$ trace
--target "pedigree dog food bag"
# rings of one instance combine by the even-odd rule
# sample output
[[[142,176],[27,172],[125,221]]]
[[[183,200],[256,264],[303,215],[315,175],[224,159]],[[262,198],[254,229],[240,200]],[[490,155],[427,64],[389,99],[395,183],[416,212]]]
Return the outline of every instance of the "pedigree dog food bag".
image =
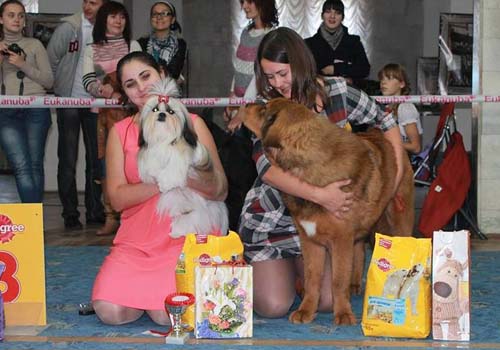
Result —
[[[177,292],[182,293],[182,292],[195,294],[195,266],[210,266],[232,261],[238,261],[243,259],[243,245],[237,233],[230,231],[227,236],[202,235],[188,234],[185,239],[183,249],[178,259],[176,267],[176,284]],[[186,310],[182,317],[183,324],[188,325],[194,329],[195,315],[195,306],[191,305]]]
[[[395,237],[387,236],[377,233],[373,254],[368,270],[362,317],[362,327],[364,335],[372,336],[424,338],[429,335],[431,327],[431,285],[430,281],[432,248],[431,239],[419,239],[411,237]]]

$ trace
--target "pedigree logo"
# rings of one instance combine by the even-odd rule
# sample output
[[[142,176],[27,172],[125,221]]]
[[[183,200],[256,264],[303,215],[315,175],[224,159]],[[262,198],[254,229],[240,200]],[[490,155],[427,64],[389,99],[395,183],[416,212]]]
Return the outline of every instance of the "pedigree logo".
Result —
[[[199,256],[198,261],[201,266],[207,266],[211,264],[211,259],[210,255],[204,253]]]
[[[386,259],[384,258],[380,258],[376,263],[376,264],[380,270],[386,272],[390,270],[392,266],[390,262]]]
[[[6,215],[0,214],[0,242],[3,243],[7,243],[11,241],[16,233],[21,233],[25,231],[25,226],[21,224],[14,224],[10,218]]]

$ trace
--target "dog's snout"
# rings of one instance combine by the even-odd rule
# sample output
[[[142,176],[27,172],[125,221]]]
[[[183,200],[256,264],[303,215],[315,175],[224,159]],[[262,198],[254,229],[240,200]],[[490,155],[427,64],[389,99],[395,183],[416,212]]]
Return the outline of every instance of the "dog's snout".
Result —
[[[167,115],[165,114],[167,113],[161,112],[158,115],[158,116],[157,120],[161,122],[164,122],[166,118]]]

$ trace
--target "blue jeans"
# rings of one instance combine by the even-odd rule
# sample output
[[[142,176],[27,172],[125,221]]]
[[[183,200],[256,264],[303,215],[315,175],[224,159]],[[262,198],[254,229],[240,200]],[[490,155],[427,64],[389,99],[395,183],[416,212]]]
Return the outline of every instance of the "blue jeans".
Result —
[[[38,108],[34,109],[25,108],[27,109],[0,109],[0,144],[4,151],[8,161],[14,172],[17,188],[20,198],[23,203],[39,203],[43,201],[44,185],[44,162],[45,146],[48,133],[51,123],[50,110]]]
[[[97,151],[97,113],[93,113],[88,109],[57,109],[57,120],[59,136],[58,143],[58,156],[59,160],[57,177],[59,195],[63,209],[62,216],[65,220],[78,218],[80,214],[78,210],[78,200],[76,182],[76,167],[78,155],[79,137],[81,127],[85,148],[85,158],[86,162],[85,171],[85,198],[86,216],[87,220],[91,220],[104,217],[101,199],[102,192],[100,183],[101,174]]]

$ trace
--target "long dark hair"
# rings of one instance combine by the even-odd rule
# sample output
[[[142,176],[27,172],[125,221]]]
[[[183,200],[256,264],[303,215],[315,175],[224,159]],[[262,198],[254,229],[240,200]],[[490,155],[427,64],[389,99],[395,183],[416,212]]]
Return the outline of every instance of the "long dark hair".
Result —
[[[22,7],[24,13],[26,14],[26,10],[24,5],[21,1],[15,0],[7,0],[0,5],[0,17],[2,17],[5,9],[7,5],[14,4],[18,5]],[[4,38],[4,33],[3,24],[0,24],[0,40],[3,40]],[[22,34],[24,37],[25,35],[25,31],[23,27]]]
[[[259,13],[260,18],[263,23],[265,28],[270,28],[279,25],[278,12],[276,6],[275,0],[249,0],[249,2],[254,3]],[[240,0],[240,5],[243,5],[244,0]],[[253,27],[255,24],[252,22],[249,27]]]
[[[138,110],[136,106],[131,103],[124,91],[122,78],[124,66],[129,63],[133,61],[137,61],[142,63],[155,69],[159,73],[163,72],[162,71],[161,67],[158,63],[151,55],[146,52],[142,51],[135,51],[129,53],[120,59],[117,64],[116,73],[117,80],[119,84],[119,92],[121,96],[120,100],[124,106],[126,106],[130,113],[136,113]]]
[[[123,37],[129,47],[130,47],[131,33],[131,29],[129,15],[124,5],[118,2],[114,1],[108,1],[101,6],[96,14],[96,18],[92,33],[94,45],[95,44],[101,45],[108,42],[106,35],[107,23],[107,19],[109,15],[122,14],[125,18],[125,25],[123,33]]]
[[[292,77],[292,82],[291,99],[302,104],[310,108],[316,108],[316,96],[320,95],[323,101],[326,102],[326,95],[323,88],[319,82],[316,70],[316,64],[312,54],[302,38],[293,30],[285,27],[281,27],[267,33],[262,40],[259,46],[255,63],[254,64],[256,79],[257,90],[263,97],[268,98],[282,97],[281,94],[268,84],[268,80],[261,68],[261,60],[266,59],[272,62],[289,64]]]

